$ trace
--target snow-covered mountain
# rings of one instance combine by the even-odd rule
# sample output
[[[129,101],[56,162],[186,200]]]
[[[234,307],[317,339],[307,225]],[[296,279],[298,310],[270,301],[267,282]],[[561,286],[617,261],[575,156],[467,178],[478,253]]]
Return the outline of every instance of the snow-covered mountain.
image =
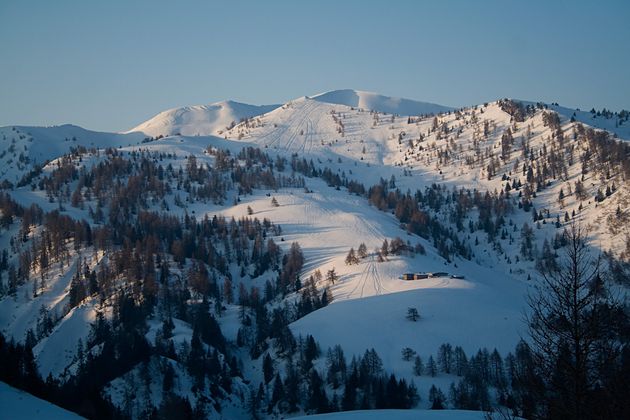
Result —
[[[385,96],[377,93],[348,89],[328,91],[311,97],[318,101],[364,109],[387,113],[407,116],[414,115],[436,114],[453,110],[453,108],[432,103],[418,101],[409,99]]]
[[[0,264],[0,333],[31,346],[40,374],[66,382],[103,353],[125,367],[101,378],[101,396],[129,415],[139,417],[147,410],[200,405],[210,417],[245,418],[255,396],[265,404],[265,415],[280,417],[294,410],[302,414],[315,412],[303,396],[274,402],[275,388],[311,390],[318,371],[330,405],[339,408],[344,388],[326,371],[331,365],[326,349],[340,345],[348,361],[371,349],[380,355],[381,370],[413,384],[423,398],[418,407],[427,408],[432,384],[445,391],[462,378],[441,368],[431,375],[400,355],[407,348],[427,363],[442,343],[450,343],[471,356],[484,346],[506,357],[523,335],[522,315],[538,264],[551,262],[563,251],[562,234],[575,220],[587,227],[592,252],[608,251],[618,261],[630,260],[629,144],[627,115],[598,114],[531,102],[503,100],[458,110],[345,89],[293,100],[281,106],[256,107],[231,102],[167,111],[126,134],[97,133],[75,127],[2,127],[0,179],[12,182],[0,197],[0,248],[7,251]],[[307,336],[315,337],[324,353],[309,364],[303,361]],[[292,267],[293,243],[298,243],[302,260],[298,271],[286,274]],[[15,182],[36,163],[50,162],[19,185]],[[402,273],[436,273],[414,281],[400,279]],[[418,323],[406,319],[406,311],[416,306],[420,312]],[[132,336],[136,347],[131,350],[115,340]],[[304,376],[295,384],[291,371]]]
[[[224,131],[243,120],[269,112],[280,105],[251,105],[228,100],[207,105],[188,106],[166,110],[128,131],[128,133],[135,132],[141,132],[148,136],[156,137],[161,136],[168,136],[177,134],[193,136],[219,135]]]
[[[272,111],[281,105],[251,105],[228,100],[207,105],[188,106],[166,110],[126,132],[141,132],[148,136],[156,137],[173,135],[178,134],[188,136],[220,135],[245,119],[255,117]],[[452,110],[453,108],[430,103],[401,98],[390,97],[370,92],[348,89],[325,92],[314,96],[311,99],[330,104],[345,105],[352,107],[399,115],[416,115],[435,114]]]
[[[40,166],[71,151],[80,147],[88,149],[101,149],[135,145],[141,143],[146,136],[141,133],[133,133],[125,134],[91,131],[75,125],[66,124],[57,126],[44,127],[34,126],[12,126],[0,127],[0,179],[16,184],[36,165]]]

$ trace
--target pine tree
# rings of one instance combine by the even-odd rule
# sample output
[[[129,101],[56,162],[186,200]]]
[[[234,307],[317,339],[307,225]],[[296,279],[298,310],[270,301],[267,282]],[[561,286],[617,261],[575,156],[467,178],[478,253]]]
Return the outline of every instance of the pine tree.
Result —
[[[274,380],[274,384],[272,392],[271,400],[269,404],[269,408],[268,412],[271,413],[272,409],[280,402],[284,400],[285,396],[284,387],[282,380],[278,372]]]
[[[449,375],[451,373],[453,354],[451,345],[447,343],[441,345],[438,351],[438,364],[441,370]]]
[[[431,410],[440,410],[445,408],[444,405],[446,398],[441,389],[435,387],[435,385],[432,385],[429,391],[429,401],[431,404]]]
[[[414,365],[413,369],[414,375],[418,376],[422,376],[424,373],[424,369],[425,371],[424,365],[420,356],[416,356],[414,360]]]
[[[434,378],[437,374],[437,367],[434,359],[432,355],[428,358],[428,362],[426,366],[426,374]]]
[[[233,294],[233,288],[231,279],[228,277],[226,277],[223,284],[223,293],[225,300],[227,304],[232,304],[234,299]]]
[[[274,370],[273,361],[268,352],[264,357],[263,360],[263,366],[262,366],[265,384],[268,384],[270,382],[274,375]]]
[[[349,375],[345,384],[344,391],[341,403],[341,407],[343,411],[348,411],[357,409],[357,388],[359,379],[358,378],[358,374],[355,366],[352,371],[350,375]]]
[[[453,356],[454,362],[454,373],[458,376],[463,376],[467,373],[468,369],[468,362],[467,357],[464,351],[460,346],[456,346],[454,350]]]
[[[389,253],[389,244],[387,240],[388,239],[385,239],[381,247],[380,254],[381,254],[383,258],[387,259],[387,257]]]
[[[406,318],[411,321],[416,322],[420,317],[418,310],[414,307],[411,307],[407,309],[407,313]]]
[[[318,413],[325,413],[329,411],[329,404],[328,399],[326,393],[324,389],[324,384],[322,380],[317,371],[314,368],[311,372],[309,380],[309,391],[310,397],[308,402],[308,406],[313,412]]]
[[[405,361],[410,361],[412,358],[416,353],[414,350],[408,347],[406,347],[401,350],[402,358]]]
[[[355,253],[354,248],[351,248],[348,253],[345,260],[345,264],[348,265],[358,264],[359,261]]]
[[[329,287],[325,287],[320,300],[321,304],[321,307],[325,307],[333,301],[333,296],[331,291]]]
[[[334,266],[333,268],[327,271],[326,281],[333,285],[334,285],[335,281],[339,280],[335,270]]]
[[[362,259],[366,258],[368,254],[367,251],[367,246],[363,242],[359,245],[358,250],[358,257]]]
[[[287,363],[286,371],[285,386],[285,393],[288,406],[288,412],[293,412],[297,410],[297,406],[299,401],[299,379],[293,363],[290,359]]]

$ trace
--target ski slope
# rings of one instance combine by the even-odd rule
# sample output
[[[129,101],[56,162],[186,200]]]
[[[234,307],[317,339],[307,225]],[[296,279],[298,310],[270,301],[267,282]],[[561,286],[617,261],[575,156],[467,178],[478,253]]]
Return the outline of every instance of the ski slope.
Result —
[[[345,105],[335,105],[303,97],[290,102],[275,110],[258,118],[259,124],[248,127],[241,123],[226,133],[227,139],[253,144],[270,152],[285,155],[296,154],[301,158],[313,159],[317,166],[335,168],[348,173],[357,171],[360,176],[367,175],[369,181],[377,182],[379,178],[403,172],[393,166],[393,157],[402,149],[397,139],[401,125],[406,124],[407,118],[373,113],[368,111],[353,109]]]
[[[306,279],[318,269],[325,277],[326,272],[334,268],[341,279],[331,287],[335,300],[354,299],[447,284],[444,279],[428,279],[423,282],[411,282],[397,279],[403,272],[432,271],[443,271],[446,267],[443,259],[434,252],[427,241],[419,237],[405,235],[391,215],[367,205],[366,200],[326,186],[320,179],[308,179],[308,187],[315,192],[308,193],[301,189],[290,189],[277,192],[262,193],[241,197],[241,203],[220,212],[223,216],[237,218],[246,217],[248,206],[253,210],[252,217],[267,218],[282,227],[282,241],[280,245],[288,249],[292,242],[298,242],[305,256],[305,264],[302,278]],[[427,255],[405,256],[390,256],[386,262],[378,263],[375,256],[375,249],[380,247],[385,239],[389,240],[399,236],[413,245],[419,243],[429,249]],[[369,256],[356,265],[345,265],[345,259],[350,248],[357,249],[362,242],[366,244]],[[199,217],[210,216],[215,212],[203,213],[201,207],[193,205],[188,210],[194,210]],[[272,196],[280,204],[275,208],[271,203]]]

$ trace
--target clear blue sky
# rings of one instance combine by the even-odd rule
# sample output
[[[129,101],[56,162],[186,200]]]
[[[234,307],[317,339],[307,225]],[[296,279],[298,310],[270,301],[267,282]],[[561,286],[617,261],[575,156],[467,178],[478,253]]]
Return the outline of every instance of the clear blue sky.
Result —
[[[340,88],[351,88],[456,106],[468,105],[505,97],[558,102],[569,107],[630,109],[630,1],[528,1],[365,1],[297,1],[253,2],[170,1],[0,0],[0,125],[74,123],[91,129],[115,131],[129,129],[160,111],[177,106],[210,103],[228,98],[254,104],[280,103],[297,97]]]

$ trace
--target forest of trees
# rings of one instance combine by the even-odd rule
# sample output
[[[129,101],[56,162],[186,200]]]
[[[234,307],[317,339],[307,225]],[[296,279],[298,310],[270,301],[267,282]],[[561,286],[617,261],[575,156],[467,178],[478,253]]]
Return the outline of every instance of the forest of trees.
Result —
[[[274,173],[273,168],[283,169],[283,159],[271,161],[257,149],[246,149],[236,158],[246,163],[235,165],[236,159],[222,151],[210,150],[217,163],[213,170],[189,157],[183,170],[159,163],[176,156],[133,152],[125,156],[112,149],[91,169],[77,169],[75,162],[87,151],[77,151],[59,160],[56,168],[31,187],[44,189],[50,201],[59,203],[59,210],[45,212],[35,205],[25,209],[4,192],[0,196],[1,227],[6,230],[19,222],[19,233],[11,239],[11,252],[18,256],[10,259],[8,250],[3,250],[0,260],[0,296],[14,296],[19,288],[31,281],[33,299],[46,290],[49,269],[56,267],[73,272],[67,303],[62,312],[41,308],[37,329],[26,331],[26,347],[2,340],[2,350],[26,361],[16,364],[16,370],[3,372],[3,379],[89,417],[162,416],[162,411],[190,413],[196,417],[210,409],[221,411],[221,400],[231,395],[233,378],[241,378],[239,363],[225,339],[215,318],[225,310],[224,304],[238,303],[242,307],[241,327],[236,345],[248,347],[254,359],[268,348],[269,340],[277,339],[279,347],[291,353],[296,350],[296,342],[288,328],[290,322],[331,302],[332,296],[326,288],[319,288],[312,277],[303,284],[299,277],[304,261],[300,246],[294,242],[285,254],[277,243],[282,229],[268,220],[255,218],[227,219],[220,216],[196,218],[186,212],[180,217],[168,213],[168,196],[181,189],[188,200],[225,200],[227,190],[235,190],[240,194],[252,193],[252,188],[276,188],[302,185],[299,179]],[[112,317],[105,317],[100,310],[88,341],[79,343],[76,357],[79,368],[74,375],[63,374],[63,383],[48,377],[44,386],[34,367],[31,349],[52,331],[56,323],[70,311],[87,301],[97,301],[100,308],[112,307]],[[101,391],[109,382],[143,366],[154,366],[159,359],[171,360],[193,377],[199,405],[194,407],[171,391],[174,372],[170,363],[159,363],[157,379],[162,376],[164,393],[162,407],[146,406],[147,412],[139,413],[126,406],[121,411],[102,399]],[[173,319],[192,325],[192,337],[186,348],[175,347],[172,339]],[[66,205],[88,209],[94,224],[76,220],[61,213]],[[159,318],[163,324],[154,342],[147,342],[148,319]],[[272,308],[267,304],[295,292],[300,298],[294,305]],[[245,276],[255,278],[267,275],[264,291],[246,286],[240,279]],[[108,255],[94,265],[81,255]],[[240,277],[233,278],[234,267],[240,268]]]
[[[433,386],[426,397],[432,408],[492,409],[499,405],[524,418],[622,418],[630,409],[625,398],[630,370],[629,326],[625,308],[608,284],[610,276],[624,278],[625,272],[610,262],[610,272],[589,260],[583,232],[575,224],[562,231],[538,253],[531,225],[516,226],[507,220],[513,209],[511,194],[518,194],[518,207],[532,214],[534,224],[550,216],[533,208],[532,199],[553,178],[565,176],[563,157],[571,154],[556,114],[544,110],[544,123],[554,130],[553,143],[536,152],[524,145],[521,177],[504,178],[505,186],[500,191],[484,192],[433,185],[414,192],[401,192],[394,177],[367,188],[342,173],[317,168],[312,160],[273,158],[256,148],[246,148],[234,157],[227,151],[210,148],[207,153],[215,160],[212,168],[190,155],[181,168],[166,162],[177,156],[162,153],[76,150],[59,160],[53,172],[29,174],[23,184],[42,191],[59,209],[47,212],[35,205],[23,208],[6,193],[0,193],[0,228],[7,229],[19,223],[17,233],[0,256],[0,296],[14,296],[25,284],[33,298],[45,291],[48,272],[55,266],[72,273],[67,305],[61,313],[42,308],[36,329],[26,331],[23,345],[0,335],[0,375],[0,379],[86,416],[108,418],[180,416],[194,418],[222,410],[222,402],[239,392],[244,383],[241,356],[260,363],[264,382],[248,384],[247,404],[252,417],[296,412],[319,413],[343,410],[415,407],[421,399],[415,384],[384,371],[382,359],[373,348],[347,360],[340,345],[322,352],[314,336],[294,337],[288,324],[332,302],[331,286],[338,278],[334,269],[301,279],[305,258],[297,241],[281,249],[282,228],[267,219],[196,216],[186,210],[193,201],[224,203],[231,194],[238,198],[258,188],[306,187],[304,177],[320,177],[332,187],[364,197],[374,207],[393,214],[403,230],[431,241],[443,258],[471,258],[474,252],[466,236],[481,231],[491,244],[520,235],[522,258],[536,260],[541,279],[538,291],[530,296],[529,336],[507,355],[485,349],[467,356],[462,347],[446,343],[425,360],[408,347],[401,352],[415,376],[453,375],[455,380],[447,391]],[[98,302],[98,312],[87,341],[79,343],[76,374],[66,373],[61,380],[39,378],[32,351],[67,313],[88,301]],[[575,134],[589,143],[589,151],[580,157],[584,173],[630,176],[629,149],[606,135],[577,125]],[[131,404],[117,408],[101,394],[107,383],[137,370],[147,379],[161,382],[161,403],[136,412]],[[225,338],[218,321],[228,305],[239,304],[239,326],[235,344]],[[424,253],[424,246],[397,238],[385,239],[378,257],[407,252]],[[185,374],[191,378],[195,403],[175,393],[174,381]],[[501,105],[518,121],[535,111],[509,100]],[[191,338],[181,347],[173,339],[176,322],[191,326]],[[349,251],[345,263],[352,265],[369,256],[365,243]],[[94,224],[62,214],[66,206],[86,209]],[[89,169],[76,165],[85,153],[101,154],[99,162]],[[503,134],[503,157],[508,160],[514,140],[509,127]],[[147,340],[150,319],[161,324],[154,341]],[[244,280],[264,279],[264,287],[250,287]],[[107,255],[92,265],[86,255]],[[172,205],[182,208],[181,217],[168,212]],[[316,361],[325,356],[325,369],[318,369]],[[475,209],[476,219],[463,222]],[[436,119],[436,130],[448,129]],[[568,254],[558,261],[555,252]]]

